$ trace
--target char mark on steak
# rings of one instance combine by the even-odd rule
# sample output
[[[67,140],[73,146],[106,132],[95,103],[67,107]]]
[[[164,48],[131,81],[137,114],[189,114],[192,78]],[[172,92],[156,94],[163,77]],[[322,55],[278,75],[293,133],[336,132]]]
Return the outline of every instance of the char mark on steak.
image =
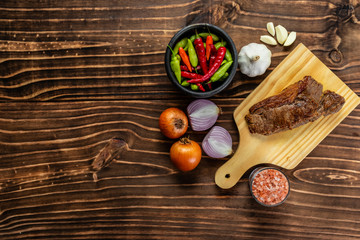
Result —
[[[297,127],[316,120],[323,115],[326,116],[338,112],[342,107],[345,102],[344,98],[334,92],[327,90],[323,93],[323,86],[311,77],[306,75],[303,79],[289,86],[283,90],[277,95],[269,97],[255,104],[249,109],[249,113],[245,117],[249,129],[251,133],[256,133],[264,135],[269,135],[286,130],[290,130]]]

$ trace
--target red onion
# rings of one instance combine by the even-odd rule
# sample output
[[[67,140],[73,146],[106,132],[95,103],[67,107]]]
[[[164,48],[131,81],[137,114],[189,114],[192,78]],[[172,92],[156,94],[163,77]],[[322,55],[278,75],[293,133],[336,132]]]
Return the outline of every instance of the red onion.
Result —
[[[187,108],[190,124],[193,130],[196,131],[203,131],[208,129],[212,127],[215,123],[220,113],[220,109],[216,104],[209,100],[203,99],[197,99],[189,104]]]
[[[232,140],[231,136],[227,130],[222,127],[218,126],[214,126],[208,133],[205,137],[202,142],[202,147],[205,153],[209,156],[213,158],[222,158],[232,154],[233,150],[232,149]]]

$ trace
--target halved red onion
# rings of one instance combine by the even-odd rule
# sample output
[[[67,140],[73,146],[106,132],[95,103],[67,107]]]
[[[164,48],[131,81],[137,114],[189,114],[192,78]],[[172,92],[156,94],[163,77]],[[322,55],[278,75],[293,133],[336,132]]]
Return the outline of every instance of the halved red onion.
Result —
[[[205,153],[209,156],[213,158],[222,158],[232,154],[233,150],[232,149],[232,140],[231,136],[227,130],[222,127],[218,126],[214,126],[208,133],[205,137],[202,142],[202,147]]]
[[[220,113],[220,109],[216,104],[209,100],[205,99],[197,99],[192,102],[188,105],[187,110],[189,118],[189,121],[191,126],[194,131],[203,131],[208,129],[212,127],[215,123]]]

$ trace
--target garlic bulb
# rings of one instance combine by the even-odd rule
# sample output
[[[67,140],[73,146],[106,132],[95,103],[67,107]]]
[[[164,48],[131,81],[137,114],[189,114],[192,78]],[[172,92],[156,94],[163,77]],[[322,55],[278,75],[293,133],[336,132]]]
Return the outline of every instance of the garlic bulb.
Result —
[[[271,51],[263,44],[251,43],[241,48],[238,57],[238,62],[240,69],[241,72],[246,75],[250,77],[253,77],[261,75],[265,73],[266,69],[270,66],[271,62]]]

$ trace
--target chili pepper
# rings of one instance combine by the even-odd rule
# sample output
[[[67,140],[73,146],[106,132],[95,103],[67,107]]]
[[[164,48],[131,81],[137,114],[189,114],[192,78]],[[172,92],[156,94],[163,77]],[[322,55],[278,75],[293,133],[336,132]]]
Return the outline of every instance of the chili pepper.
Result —
[[[186,81],[184,81],[180,84],[185,87],[186,87],[190,85],[191,84]]]
[[[199,86],[195,84],[191,84],[190,86],[191,90],[195,91],[199,90]]]
[[[181,71],[188,71],[190,70],[186,67],[188,66],[183,65],[180,66]],[[194,68],[191,69],[194,70]]]
[[[206,39],[206,60],[209,60],[211,51],[211,46],[209,45],[213,45],[213,39],[211,35],[208,35]]]
[[[180,67],[181,71],[189,71],[188,67],[184,65],[181,65]],[[195,69],[198,70],[202,69],[201,68],[201,66],[199,65],[197,66],[195,67],[197,68],[193,68],[192,66],[192,71],[195,71]]]
[[[230,62],[231,61],[233,61],[232,56],[229,50],[227,48],[225,55],[225,59]]]
[[[190,62],[193,67],[196,67],[198,64],[198,59],[195,48],[194,47],[190,39],[188,39],[187,48],[188,46],[188,51]]]
[[[210,55],[209,68],[210,68],[212,67],[215,60],[217,51],[214,44],[210,45],[211,50]]]
[[[209,68],[211,68],[212,67],[216,57],[217,56],[213,55],[211,57],[210,55]]]
[[[179,83],[181,83],[181,73],[180,62],[179,55],[175,54],[173,50],[172,50],[170,46],[168,46],[169,48],[172,52],[171,60],[170,62],[170,66],[172,70],[175,75],[175,76]]]
[[[189,58],[185,51],[182,47],[179,47],[179,53],[181,58],[184,63],[188,68],[190,72],[192,72],[192,68],[190,63]]]
[[[230,73],[226,72],[225,73],[219,80],[219,81],[223,81],[225,79],[230,75],[228,74]]]
[[[225,56],[225,59],[228,61],[233,61],[232,56],[229,50],[227,49]],[[227,42],[217,42],[215,45],[216,49],[217,49],[222,46],[225,47],[226,43]]]
[[[195,79],[203,77],[202,76],[202,75],[195,73],[185,71],[181,71],[181,76],[185,78],[191,79]]]
[[[204,74],[207,74],[208,70],[206,58],[204,45],[202,39],[198,34],[196,30],[196,38],[194,41],[194,43],[198,58],[201,68]]]
[[[226,52],[226,48],[224,47],[220,47],[217,52],[216,58],[212,67],[202,78],[188,80],[189,83],[200,83],[205,81],[209,79],[219,68],[224,58]]]
[[[215,41],[219,41],[220,39],[218,36],[212,33],[202,32],[203,33],[199,33],[199,36],[203,38],[208,38],[206,37],[211,36],[214,42]]]
[[[222,46],[225,47],[226,47],[227,43],[228,42],[217,42],[215,45],[216,49],[217,49]]]
[[[228,62],[221,66],[214,74],[210,79],[212,83],[213,82],[218,81],[227,71],[229,69],[233,62],[231,61],[232,62]]]
[[[196,87],[197,85],[201,91],[205,92],[205,90],[203,86],[199,83],[196,83]]]
[[[184,38],[182,39],[178,42],[176,43],[174,47],[173,51],[176,55],[178,52],[180,47],[185,48],[187,44],[188,43],[187,38]]]
[[[214,44],[211,44],[210,46],[211,50],[210,55],[209,68],[213,68],[212,67],[216,58],[217,53],[217,49],[216,49]],[[210,90],[212,90],[212,85],[210,80],[207,80],[207,85]]]

